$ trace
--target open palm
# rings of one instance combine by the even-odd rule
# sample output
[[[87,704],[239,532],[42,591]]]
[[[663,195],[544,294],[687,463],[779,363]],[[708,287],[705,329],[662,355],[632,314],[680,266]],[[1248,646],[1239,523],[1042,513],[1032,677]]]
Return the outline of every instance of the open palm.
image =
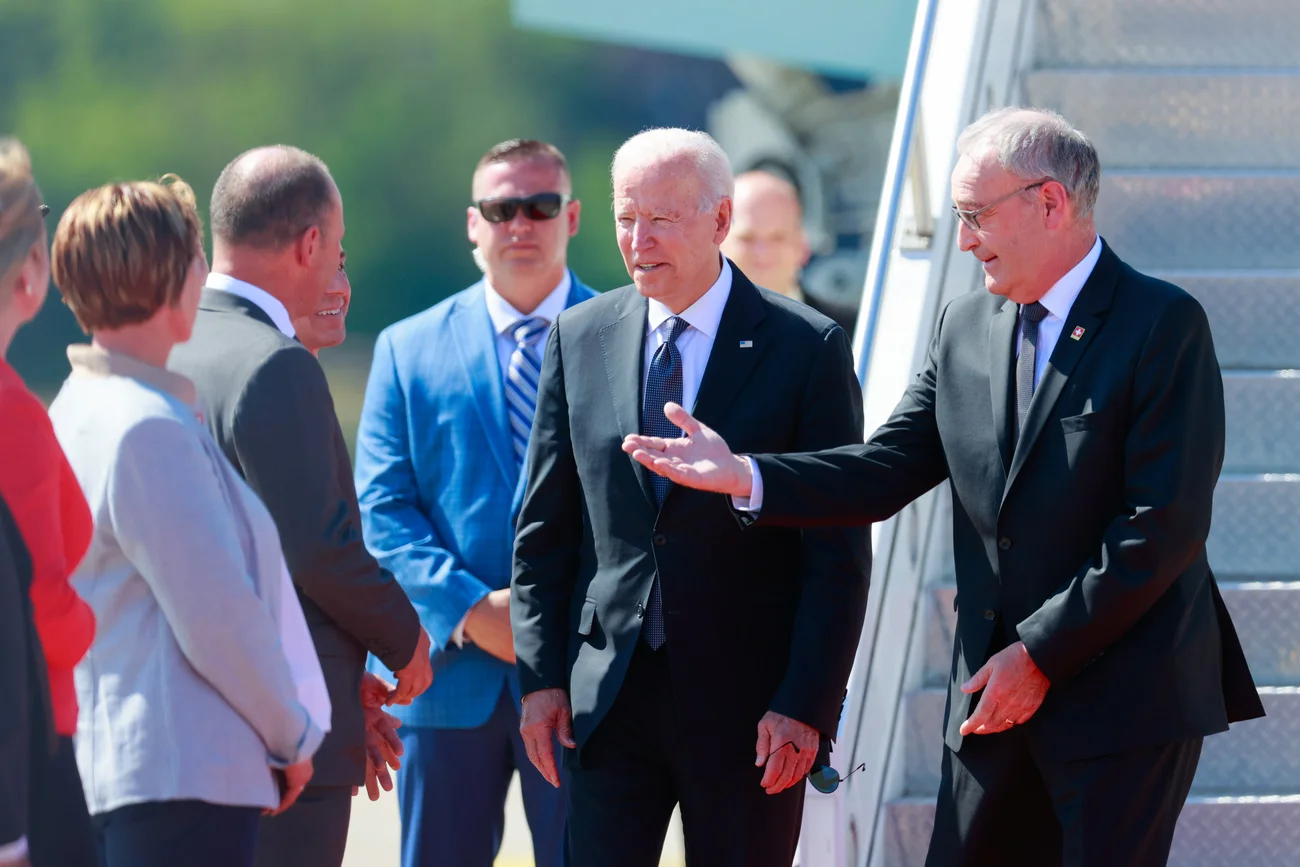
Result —
[[[751,494],[752,480],[748,462],[732,453],[724,440],[713,430],[699,422],[678,404],[665,404],[665,416],[685,433],[685,437],[669,439],[632,434],[625,438],[621,448],[641,464],[679,485],[746,498]]]

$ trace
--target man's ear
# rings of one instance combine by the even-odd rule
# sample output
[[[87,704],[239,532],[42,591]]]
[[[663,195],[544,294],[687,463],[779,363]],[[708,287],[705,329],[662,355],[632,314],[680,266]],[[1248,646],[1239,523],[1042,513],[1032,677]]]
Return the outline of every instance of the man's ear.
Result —
[[[309,266],[317,250],[323,242],[322,233],[320,227],[316,225],[312,225],[302,232],[294,246],[295,261],[298,265],[305,267]]]
[[[714,245],[721,245],[729,233],[732,224],[733,204],[731,197],[722,197],[715,214],[715,230]]]

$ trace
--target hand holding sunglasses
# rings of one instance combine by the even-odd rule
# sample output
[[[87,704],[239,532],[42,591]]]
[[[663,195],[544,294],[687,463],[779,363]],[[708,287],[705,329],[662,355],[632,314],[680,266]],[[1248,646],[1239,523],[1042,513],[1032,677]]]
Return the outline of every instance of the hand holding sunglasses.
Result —
[[[569,200],[569,196],[556,192],[543,192],[524,197],[504,197],[483,199],[475,202],[475,206],[486,221],[493,223],[503,223],[511,221],[521,209],[528,219],[536,221],[550,220],[556,218]]]
[[[860,771],[865,770],[865,763],[861,763],[842,776],[834,768],[815,762],[810,772],[807,776],[808,782],[818,791],[825,794],[832,794],[845,779]],[[797,755],[801,752],[799,748],[793,741],[788,741],[769,754],[769,759],[787,747],[791,747]]]

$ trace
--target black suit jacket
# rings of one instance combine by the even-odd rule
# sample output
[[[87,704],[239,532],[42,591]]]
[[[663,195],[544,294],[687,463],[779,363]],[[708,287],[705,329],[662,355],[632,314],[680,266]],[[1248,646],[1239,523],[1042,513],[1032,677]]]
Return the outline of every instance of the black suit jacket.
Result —
[[[512,618],[522,692],[557,687],[569,690],[579,748],[585,743],[618,693],[639,635],[654,574],[660,574],[673,691],[683,725],[703,736],[705,755],[752,756],[757,723],[769,708],[834,735],[864,613],[870,566],[869,538],[863,531],[746,528],[732,516],[727,498],[675,487],[658,510],[646,471],[620,450],[624,435],[640,431],[647,302],[631,285],[565,310],[550,333],[527,464],[527,490],[519,517],[512,599]],[[861,403],[846,335],[837,325],[808,308],[754,285],[737,270],[698,394],[695,415],[741,449],[763,450],[822,447],[861,441]]]
[[[1020,639],[1052,685],[1042,706],[1025,727],[1042,755],[1069,760],[1221,732],[1230,722],[1263,715],[1263,709],[1205,555],[1213,493],[1224,456],[1223,386],[1206,317],[1196,300],[1175,286],[1144,276],[1121,262],[1107,246],[1073,306],[1034,398],[1020,440],[1012,452],[1014,369],[1018,306],[983,291],[956,298],[944,311],[923,369],[890,418],[864,445],[816,455],[757,457],[765,495],[758,524],[810,526],[881,521],[945,479],[951,484],[958,615],[946,729],[947,743],[954,751],[961,746],[960,726],[974,706],[958,687],[987,660],[991,649]]]
[[[394,670],[407,666],[415,650],[420,628],[415,610],[391,574],[381,569],[364,546],[350,461],[324,373],[315,358],[300,343],[283,335],[259,307],[227,292],[204,290],[192,339],[174,349],[168,367],[195,381],[211,432],[227,457],[264,501],[278,528],[280,538],[325,675],[332,706],[332,729],[315,757],[314,786],[358,785],[364,777],[364,721],[358,690],[368,650]]]
[[[32,563],[16,523],[6,504],[0,499],[0,695],[6,696],[4,712],[0,712],[0,844],[13,842],[28,833],[30,780],[47,765],[57,746],[44,655],[34,621],[30,593]]]

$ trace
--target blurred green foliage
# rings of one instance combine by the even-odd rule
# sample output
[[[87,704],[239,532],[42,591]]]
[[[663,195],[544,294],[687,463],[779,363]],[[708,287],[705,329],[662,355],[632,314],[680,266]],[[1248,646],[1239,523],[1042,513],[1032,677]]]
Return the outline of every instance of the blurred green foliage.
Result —
[[[295,143],[327,161],[343,192],[354,299],[349,325],[360,346],[386,325],[430,305],[477,279],[464,229],[471,170],[482,152],[499,140],[519,136],[552,140],[571,160],[576,194],[585,201],[583,229],[570,246],[570,262],[586,282],[601,290],[627,282],[609,219],[608,162],[617,143],[647,125],[703,126],[707,104],[736,83],[724,66],[716,62],[581,42],[515,29],[510,22],[508,0],[182,0],[1,0],[0,5],[0,133],[17,134],[31,150],[37,176],[52,210],[50,229],[63,209],[80,191],[103,183],[178,173],[194,186],[203,208],[219,170],[248,147],[275,142]],[[63,348],[80,333],[53,293],[39,320],[19,334],[9,360],[46,394],[66,373]]]

